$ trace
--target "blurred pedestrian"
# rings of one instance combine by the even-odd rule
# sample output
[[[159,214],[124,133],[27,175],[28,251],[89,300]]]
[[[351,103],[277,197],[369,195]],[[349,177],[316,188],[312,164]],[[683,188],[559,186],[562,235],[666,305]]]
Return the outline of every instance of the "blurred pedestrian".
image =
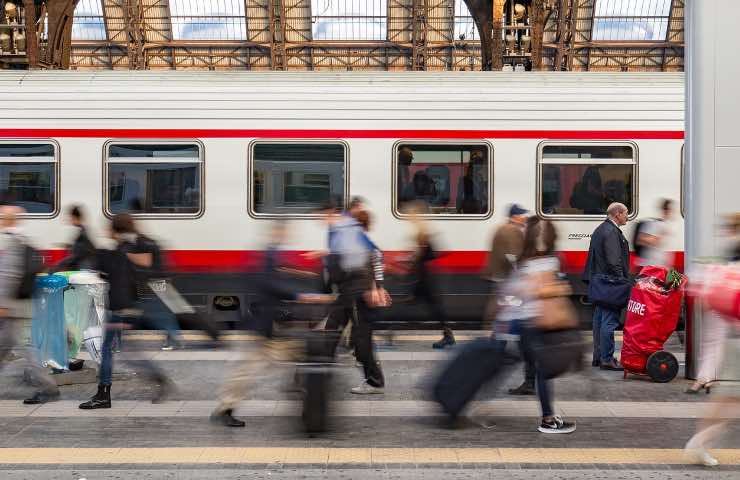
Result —
[[[635,236],[634,241],[635,253],[637,257],[637,263],[640,267],[649,265],[670,268],[673,266],[673,259],[669,257],[666,247],[666,243],[671,234],[669,223],[673,215],[673,201],[669,199],[664,199],[660,201],[660,216],[652,219],[644,220],[635,227]]]
[[[128,217],[131,221],[132,232],[125,235],[130,247],[128,254],[134,268],[137,293],[138,305],[147,321],[157,329],[166,331],[166,337],[161,349],[165,351],[169,351],[182,347],[179,341],[180,329],[176,315],[162,300],[168,289],[173,288],[166,274],[161,249],[158,243],[152,238],[140,232],[132,217]]]
[[[300,344],[294,341],[283,339],[275,335],[274,326],[279,316],[282,301],[327,302],[334,300],[331,295],[300,294],[283,281],[280,275],[282,265],[281,250],[288,233],[288,225],[283,222],[275,222],[271,227],[268,244],[266,248],[262,271],[256,283],[258,296],[255,310],[248,323],[248,327],[259,336],[254,357],[249,359],[241,358],[232,368],[229,376],[222,388],[218,405],[211,414],[210,421],[230,427],[244,427],[247,423],[233,416],[234,412],[247,389],[258,373],[267,371],[271,366],[271,362],[296,360],[300,349]]]
[[[591,238],[586,266],[583,278],[586,283],[590,282],[594,275],[601,274],[618,280],[628,279],[630,274],[629,259],[629,245],[620,228],[627,224],[629,214],[626,205],[619,203],[612,203],[607,210],[607,219],[599,225],[593,233]],[[606,370],[623,371],[622,367],[614,356],[615,347],[614,340],[614,332],[620,325],[620,310],[597,304],[594,311],[593,322],[593,349],[592,366]]]
[[[496,229],[492,241],[487,264],[482,276],[497,284],[507,279],[511,273],[522,251],[528,211],[516,203],[509,206],[507,222]]]
[[[18,223],[18,216],[25,212],[21,207],[4,205],[0,207],[0,289],[0,370],[8,363],[13,349],[22,354],[26,370],[30,375],[32,382],[38,389],[34,395],[23,402],[25,404],[39,404],[58,399],[60,394],[59,389],[46,370],[40,366],[37,353],[33,347],[21,344],[23,322],[27,320],[27,312],[31,311],[28,298],[20,298],[19,292],[24,276],[30,274],[35,276],[35,272],[29,272],[28,257],[29,240],[23,233]]]
[[[516,203],[509,206],[507,222],[496,229],[492,241],[487,265],[482,275],[492,283],[491,296],[484,315],[484,323],[489,324],[495,321],[497,313],[500,308],[499,304],[505,301],[501,294],[502,287],[515,269],[522,252],[528,212],[525,208]],[[522,384],[517,388],[509,389],[509,394],[516,395],[535,395],[535,380],[534,371],[530,363],[525,363],[525,378]]]
[[[543,365],[536,362],[537,350],[543,346],[545,331],[538,327],[537,319],[544,314],[545,302],[539,292],[544,285],[554,284],[560,269],[559,261],[555,254],[556,232],[551,222],[533,216],[528,219],[521,257],[511,282],[514,295],[520,299],[521,305],[515,310],[519,315],[517,321],[521,335],[520,343],[525,362],[529,365],[528,370],[533,371],[536,379],[536,391],[540,402],[542,418],[538,430],[543,433],[553,433],[557,434],[572,433],[576,428],[575,423],[567,422],[554,413],[553,404],[552,381],[548,379],[542,369]]]
[[[68,223],[74,227],[77,231],[75,239],[70,250],[70,254],[64,259],[49,269],[50,274],[61,271],[73,271],[93,268],[95,264],[95,246],[91,240],[86,229],[83,208],[81,205],[74,205],[69,208],[67,219]]]
[[[148,263],[147,254],[137,253],[139,249],[136,245],[136,231],[132,217],[128,214],[117,214],[111,219],[109,236],[116,242],[114,250],[98,250],[96,254],[96,268],[108,282],[108,314],[105,322],[101,352],[101,364],[99,370],[99,383],[97,392],[90,400],[79,405],[79,409],[98,409],[111,408],[111,392],[113,368],[113,358],[112,351],[115,334],[119,330],[134,327],[142,328],[151,326],[144,317],[138,296],[136,268],[134,262]],[[151,360],[143,360],[138,364],[146,378],[157,385],[152,400],[153,404],[163,401],[172,389],[171,381]]]
[[[428,209],[427,205],[420,201],[408,203],[404,212],[408,214],[408,218],[414,230],[412,239],[413,249],[409,262],[411,266],[411,274],[413,278],[412,296],[414,301],[426,305],[430,310],[433,320],[439,323],[442,329],[442,338],[431,346],[436,349],[441,349],[456,344],[453,332],[449,325],[447,315],[442,304],[440,291],[437,279],[431,269],[431,264],[438,256],[436,242],[423,215],[427,213]]]
[[[685,392],[694,394],[703,390],[709,393],[711,388],[716,382],[716,378],[724,358],[724,350],[727,339],[739,319],[727,318],[714,311],[708,309],[703,312],[700,335],[701,343],[699,350],[699,367],[695,383]],[[725,394],[714,401],[708,416],[699,422],[696,432],[686,444],[685,449],[697,463],[707,466],[716,466],[720,463],[708,450],[712,445],[728,428],[729,420],[740,414],[740,394],[734,386],[735,390],[732,394]],[[740,212],[728,217],[728,232],[729,246],[726,257],[730,263],[727,268],[740,272],[739,256],[740,250]],[[713,285],[709,288],[733,288],[725,285]],[[706,279],[709,285],[711,279]],[[738,352],[733,352],[736,358]],[[708,292],[703,292],[705,297]]]
[[[382,285],[382,262],[377,261],[380,250],[369,238],[356,218],[346,212],[333,218],[330,225],[329,242],[329,250],[326,260],[331,277],[336,285],[339,296],[328,318],[326,329],[340,331],[346,323],[349,313],[352,323],[352,339],[355,349],[355,356],[362,365],[365,380],[361,385],[350,389],[353,394],[379,394],[384,392],[385,381],[381,366],[375,355],[370,320],[371,308],[388,305],[389,298]]]
[[[541,220],[535,216],[527,217],[524,238],[522,246],[522,251],[517,260],[517,268],[511,275],[520,279],[526,272],[531,260],[538,257],[554,257],[554,244],[556,237],[556,232],[551,221]],[[515,388],[507,390],[510,395],[534,395],[536,391],[535,387],[536,379],[534,357],[524,351],[524,342],[519,341],[524,362],[524,380],[522,384]],[[522,324],[515,324],[513,331],[521,333]],[[549,262],[539,262],[549,267],[554,265]],[[517,272],[524,267],[524,272],[517,276]],[[539,238],[544,239],[540,245],[536,243]],[[532,307],[528,312],[536,312],[536,308]],[[538,250],[541,246],[544,250]]]

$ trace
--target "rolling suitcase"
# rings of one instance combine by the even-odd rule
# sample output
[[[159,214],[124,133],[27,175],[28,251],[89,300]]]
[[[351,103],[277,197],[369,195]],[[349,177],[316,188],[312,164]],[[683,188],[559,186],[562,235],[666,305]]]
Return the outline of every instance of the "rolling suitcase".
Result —
[[[461,349],[460,353],[445,367],[433,388],[434,398],[442,407],[445,412],[453,419],[457,418],[464,408],[483,385],[494,378],[501,369],[503,361],[503,347],[502,342],[488,339],[479,339]]]

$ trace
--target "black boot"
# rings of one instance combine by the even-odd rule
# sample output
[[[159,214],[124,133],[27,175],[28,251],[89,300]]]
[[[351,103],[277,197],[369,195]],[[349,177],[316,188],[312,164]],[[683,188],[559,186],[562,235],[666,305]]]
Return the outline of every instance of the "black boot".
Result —
[[[245,427],[246,423],[243,421],[233,417],[233,410],[227,408],[227,410],[212,413],[209,420],[213,423],[217,423],[225,426],[232,427]]]
[[[445,330],[443,334],[443,338],[439,341],[433,344],[433,348],[438,349],[442,349],[448,346],[453,346],[456,342],[453,333],[449,330]]]
[[[535,390],[534,384],[525,380],[519,387],[513,389],[509,389],[508,392],[511,395],[535,395],[536,391]]]
[[[97,393],[90,400],[79,405],[79,409],[94,409],[111,408],[110,390],[111,386],[109,385],[99,385]]]
[[[22,404],[29,405],[36,405],[41,404],[52,401],[55,401],[59,399],[60,393],[58,389],[56,391],[46,392],[41,391],[37,392],[31,397],[24,400]]]

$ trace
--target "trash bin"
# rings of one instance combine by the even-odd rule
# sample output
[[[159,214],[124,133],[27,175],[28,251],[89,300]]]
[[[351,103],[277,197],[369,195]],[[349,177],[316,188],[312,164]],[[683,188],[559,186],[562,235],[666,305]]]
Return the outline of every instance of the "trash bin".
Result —
[[[105,311],[105,295],[107,284],[97,273],[81,271],[83,272],[70,272],[68,276],[69,286],[64,295],[64,311],[67,331],[68,351],[69,358],[75,358],[79,352],[81,346],[85,339],[85,331],[91,327],[100,327],[103,322]]]
[[[35,294],[33,298],[31,336],[33,345],[37,351],[42,365],[56,370],[67,370],[68,362],[67,339],[64,312],[64,291],[68,284],[67,280],[64,276],[56,275],[41,275],[37,278]]]

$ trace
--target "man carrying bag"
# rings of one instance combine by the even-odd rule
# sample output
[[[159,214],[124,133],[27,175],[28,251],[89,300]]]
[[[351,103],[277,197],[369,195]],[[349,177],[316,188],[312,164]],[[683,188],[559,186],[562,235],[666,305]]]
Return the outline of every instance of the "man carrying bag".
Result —
[[[589,298],[595,305],[593,320],[593,354],[592,365],[605,370],[621,371],[622,367],[614,357],[614,332],[620,324],[620,312],[628,302],[631,286],[629,275],[629,245],[620,228],[628,222],[628,208],[620,203],[612,203],[607,210],[608,217],[592,234],[586,266],[583,279],[589,286]]]

